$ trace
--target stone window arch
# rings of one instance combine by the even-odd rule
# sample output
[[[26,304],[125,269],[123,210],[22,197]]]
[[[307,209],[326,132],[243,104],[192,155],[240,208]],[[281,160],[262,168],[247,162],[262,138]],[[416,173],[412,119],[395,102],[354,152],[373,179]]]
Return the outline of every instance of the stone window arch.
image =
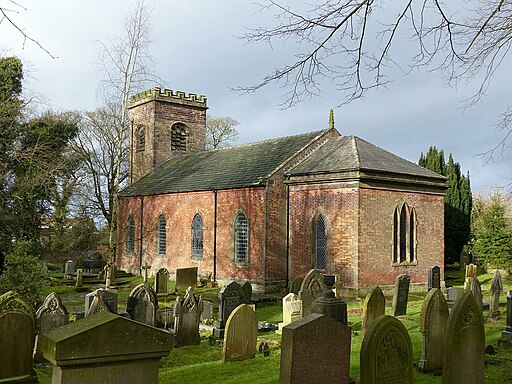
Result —
[[[249,264],[249,221],[247,215],[243,212],[238,212],[235,217],[234,224],[234,259],[235,263],[240,264]]]
[[[416,213],[414,208],[410,207],[404,202],[401,206],[397,206],[394,211],[393,218],[393,264],[397,265],[415,263],[417,262],[416,247]]]
[[[138,152],[146,150],[145,149],[146,137],[146,133],[145,128],[143,125],[139,125],[136,134],[136,139],[137,145],[136,143],[136,148]]]
[[[128,253],[133,253],[134,251],[135,239],[135,225],[134,221],[133,216],[130,216],[127,222],[126,227],[126,249]]]
[[[198,212],[193,218],[192,227],[192,258],[199,259],[203,259],[203,221],[201,216]]]
[[[171,151],[187,151],[187,146],[188,128],[185,124],[181,123],[176,123],[171,126]]]
[[[166,220],[164,216],[160,215],[158,219],[157,228],[157,251],[158,255],[165,255],[166,253]]]

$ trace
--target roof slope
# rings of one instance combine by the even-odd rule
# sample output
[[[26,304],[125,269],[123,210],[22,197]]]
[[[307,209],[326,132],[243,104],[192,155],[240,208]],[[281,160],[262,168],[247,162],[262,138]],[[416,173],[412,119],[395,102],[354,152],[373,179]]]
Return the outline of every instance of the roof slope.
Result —
[[[320,148],[310,157],[289,172],[290,175],[301,175],[325,173],[332,173],[357,170],[362,170],[409,175],[418,177],[438,179],[443,181],[447,178],[393,154],[358,137],[354,136],[342,136],[337,138],[332,139]]]
[[[261,179],[270,176],[275,170],[325,131],[318,131],[305,134],[269,140],[261,142],[222,149],[193,153],[178,154],[156,167],[153,172],[145,176],[122,191],[119,196],[130,196],[162,194],[176,192],[214,190],[245,187],[259,184]]]

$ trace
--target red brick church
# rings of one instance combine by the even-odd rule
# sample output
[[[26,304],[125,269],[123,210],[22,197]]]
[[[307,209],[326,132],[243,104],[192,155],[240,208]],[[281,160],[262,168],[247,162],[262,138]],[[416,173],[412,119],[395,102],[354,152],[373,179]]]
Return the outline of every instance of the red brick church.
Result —
[[[373,285],[391,285],[398,274],[408,273],[413,285],[426,286],[428,267],[440,265],[443,279],[445,178],[386,151],[358,137],[340,135],[331,119],[327,129],[304,134],[214,150],[205,150],[206,100],[204,96],[155,88],[131,97],[130,116],[129,186],[121,192],[119,201],[117,265],[137,274],[146,263],[155,271],[163,266],[173,273],[176,268],[196,266],[201,275],[211,274],[218,282],[233,279],[251,282],[255,290],[270,291],[286,286],[292,279],[303,276],[312,268],[340,275],[346,293],[363,293]]]

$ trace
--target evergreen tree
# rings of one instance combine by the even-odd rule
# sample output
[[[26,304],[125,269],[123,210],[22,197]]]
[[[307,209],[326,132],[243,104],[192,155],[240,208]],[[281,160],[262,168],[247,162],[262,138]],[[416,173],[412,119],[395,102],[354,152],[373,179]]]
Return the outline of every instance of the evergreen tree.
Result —
[[[431,146],[428,151],[426,157],[422,152],[418,164],[441,175],[447,177],[447,188],[445,196],[445,263],[450,264],[458,262],[462,248],[470,240],[470,232],[472,201],[469,173],[465,176],[461,173],[460,164],[454,161],[452,154],[449,155],[448,162],[445,162],[444,151]]]

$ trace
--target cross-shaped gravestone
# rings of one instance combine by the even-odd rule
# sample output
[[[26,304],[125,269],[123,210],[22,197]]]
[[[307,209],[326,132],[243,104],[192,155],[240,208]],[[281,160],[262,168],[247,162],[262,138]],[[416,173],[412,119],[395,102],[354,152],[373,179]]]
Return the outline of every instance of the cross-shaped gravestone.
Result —
[[[144,272],[144,281],[143,279],[144,284],[146,284],[148,279],[148,270],[151,269],[151,265],[150,267],[146,262],[141,268]]]

